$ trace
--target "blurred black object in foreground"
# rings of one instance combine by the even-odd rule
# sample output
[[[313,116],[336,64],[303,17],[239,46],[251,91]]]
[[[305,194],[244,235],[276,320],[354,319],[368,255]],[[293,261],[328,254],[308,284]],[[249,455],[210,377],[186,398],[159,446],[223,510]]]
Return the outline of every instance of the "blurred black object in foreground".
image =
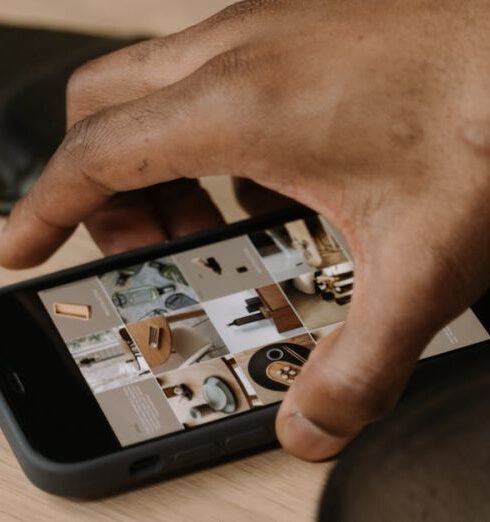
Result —
[[[333,522],[477,522],[490,521],[490,343],[486,342],[476,348],[453,354],[447,359],[428,361],[418,370],[403,401],[386,419],[371,426],[345,451],[329,480],[321,506],[319,520]]]
[[[0,25],[0,213],[7,213],[18,198],[22,196],[39,174],[44,164],[62,140],[65,130],[65,86],[70,73],[79,65],[95,57],[142,39],[116,39],[54,31],[13,27]]]

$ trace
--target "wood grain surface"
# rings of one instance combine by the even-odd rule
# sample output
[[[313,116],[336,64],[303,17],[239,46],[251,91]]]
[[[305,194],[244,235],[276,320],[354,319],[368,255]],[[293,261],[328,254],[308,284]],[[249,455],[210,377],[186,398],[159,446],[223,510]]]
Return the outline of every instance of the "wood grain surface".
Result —
[[[198,521],[202,522],[249,521],[314,521],[317,505],[317,500],[331,464],[316,465],[302,462],[291,457],[281,450],[275,450],[222,465],[101,501],[82,502],[57,498],[36,489],[24,476],[5,439],[0,434],[0,521],[67,522],[140,521]],[[0,0],[0,22],[18,23],[106,32],[131,33],[135,32],[166,33],[177,30],[197,21],[230,3],[225,0],[64,0]],[[81,226],[66,245],[44,265],[31,270],[16,272],[0,269],[0,285],[4,285],[94,259],[100,256],[99,250]],[[229,222],[246,216],[235,204],[229,180],[210,178],[204,182]]]

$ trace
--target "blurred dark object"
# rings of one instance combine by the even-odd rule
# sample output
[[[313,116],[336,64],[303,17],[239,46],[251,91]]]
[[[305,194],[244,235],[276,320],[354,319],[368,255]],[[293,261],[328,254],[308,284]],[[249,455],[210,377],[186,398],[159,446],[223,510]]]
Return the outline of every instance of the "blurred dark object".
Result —
[[[371,426],[344,452],[328,483],[321,505],[319,520],[331,522],[477,522],[490,520],[490,496],[488,490],[490,482],[490,342],[451,356],[448,360],[441,358],[423,363],[413,380],[403,400],[388,418]]]
[[[75,68],[88,60],[135,42],[143,38],[118,39],[63,32],[5,26],[0,24],[0,213],[7,213],[18,198],[23,195],[40,173],[43,166],[62,140],[65,130],[65,88],[68,77]]]

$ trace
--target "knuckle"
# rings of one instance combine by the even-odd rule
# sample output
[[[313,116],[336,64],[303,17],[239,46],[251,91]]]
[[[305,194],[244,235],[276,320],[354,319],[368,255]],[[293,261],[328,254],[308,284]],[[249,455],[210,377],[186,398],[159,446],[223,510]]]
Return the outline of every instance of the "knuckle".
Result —
[[[226,108],[233,114],[243,105],[237,103],[237,98],[246,100],[248,110],[264,109],[268,103],[273,102],[270,96],[270,84],[268,72],[274,57],[270,50],[258,45],[249,44],[241,46],[225,52],[210,60],[201,71],[201,79],[205,91],[219,94],[222,102],[231,101]]]
[[[79,121],[68,131],[62,144],[55,156],[58,168],[67,173],[86,180],[91,188],[107,196],[111,196],[115,193],[126,189],[125,180],[116,178],[110,166],[114,157],[109,146],[111,139],[110,127],[105,119],[97,114]]]
[[[208,111],[211,106],[217,109],[216,116],[227,122],[231,125],[233,120],[233,125],[237,124],[236,116],[241,110],[242,104],[236,103],[246,96],[248,100],[247,107],[250,111],[254,110],[254,105],[249,102],[254,99],[253,90],[257,88],[255,75],[250,73],[253,67],[252,58],[249,52],[242,49],[233,49],[213,58],[192,77],[192,84],[189,90],[192,98],[199,105],[204,101],[203,110]]]
[[[172,46],[179,36],[179,33],[166,36],[148,39],[129,46],[120,51],[116,51],[115,55],[125,53],[127,56],[129,63],[134,63],[145,64],[151,60],[155,53],[166,51],[172,48]]]
[[[75,69],[71,74],[68,80],[66,88],[66,96],[68,101],[70,101],[78,98],[83,89],[82,90],[82,86],[85,87],[87,82],[86,83],[85,79],[87,68],[87,64],[83,64]]]
[[[229,80],[236,76],[242,76],[251,71],[252,65],[254,60],[250,49],[241,47],[230,50],[223,53],[209,61],[205,69],[208,77],[214,82],[224,79]]]
[[[97,166],[98,151],[104,141],[103,133],[101,131],[101,126],[100,119],[96,117],[91,117],[78,121],[67,133],[57,155],[57,160],[75,170],[82,173],[89,172],[97,173],[100,169]]]
[[[74,123],[83,117],[83,115],[90,113],[90,106],[95,95],[94,90],[94,79],[97,75],[96,72],[99,67],[97,64],[100,59],[95,59],[80,66],[70,75],[66,87],[66,101],[67,119],[69,123]]]
[[[90,137],[93,132],[94,126],[94,118],[86,118],[75,123],[69,130],[66,135],[61,147],[61,152],[69,159],[75,163],[78,164],[84,163],[90,155],[91,149],[93,146],[94,141]]]

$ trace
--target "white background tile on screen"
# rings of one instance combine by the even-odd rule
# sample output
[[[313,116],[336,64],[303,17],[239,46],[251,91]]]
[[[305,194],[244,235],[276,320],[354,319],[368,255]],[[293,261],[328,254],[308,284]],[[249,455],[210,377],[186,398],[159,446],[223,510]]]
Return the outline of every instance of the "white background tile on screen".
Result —
[[[287,252],[283,251],[275,253],[262,257],[263,262],[276,281],[281,282],[285,280],[292,279],[304,274],[315,271],[312,267],[308,266],[300,252],[291,248]]]
[[[281,333],[279,333],[271,320],[267,319],[241,326],[228,326],[229,323],[240,317],[248,315],[245,306],[245,300],[251,298],[257,297],[257,293],[253,290],[247,290],[224,297],[202,303],[203,307],[231,353],[234,353],[258,346],[264,345],[306,333],[304,328],[298,328]]]
[[[274,279],[279,282],[285,280],[292,279],[304,273],[313,271],[314,269],[308,265],[301,251],[293,246],[292,241],[284,226],[279,226],[263,231],[253,233],[249,236],[251,241],[258,252],[264,264]]]

